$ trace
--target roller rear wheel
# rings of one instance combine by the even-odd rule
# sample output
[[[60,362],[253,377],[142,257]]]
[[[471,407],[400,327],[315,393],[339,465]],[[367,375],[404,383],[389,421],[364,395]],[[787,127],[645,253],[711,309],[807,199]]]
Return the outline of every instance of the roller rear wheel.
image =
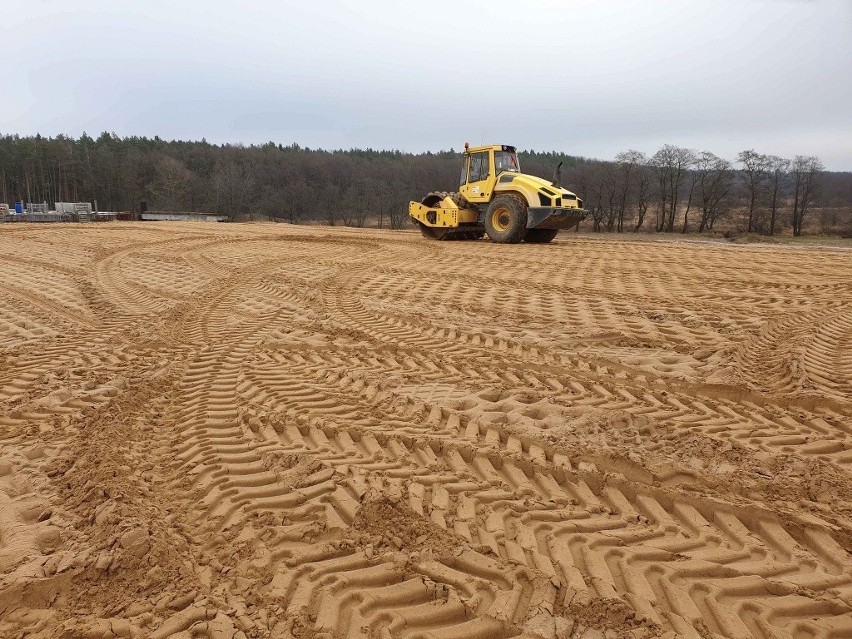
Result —
[[[450,239],[446,236],[450,234],[450,229],[446,227],[430,227],[418,221],[417,223],[422,235],[428,239],[437,240],[441,240]]]
[[[526,205],[519,198],[509,195],[503,195],[493,199],[486,211],[484,223],[486,233],[492,241],[502,243],[517,243],[523,241],[527,231],[526,227],[527,217]]]
[[[431,227],[418,221],[417,223],[422,235],[428,239],[444,241],[453,240],[473,240],[481,238],[483,234],[482,228],[470,225],[455,227]],[[453,192],[431,192],[420,202],[425,206],[432,208],[442,208],[443,199],[450,197],[458,208],[471,208],[472,206],[461,194]]]

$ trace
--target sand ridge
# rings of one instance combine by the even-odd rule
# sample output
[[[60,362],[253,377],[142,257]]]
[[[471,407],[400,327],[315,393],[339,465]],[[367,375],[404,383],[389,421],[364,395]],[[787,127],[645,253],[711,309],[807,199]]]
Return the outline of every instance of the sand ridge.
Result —
[[[282,225],[125,224],[0,227],[0,514],[0,637],[392,637],[441,639],[479,637],[852,637],[852,254],[847,250],[560,237],[551,246],[427,242],[416,234]]]

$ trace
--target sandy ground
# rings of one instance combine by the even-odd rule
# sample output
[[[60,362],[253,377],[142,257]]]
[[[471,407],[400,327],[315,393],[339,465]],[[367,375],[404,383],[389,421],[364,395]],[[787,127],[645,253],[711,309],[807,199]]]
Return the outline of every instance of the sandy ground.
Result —
[[[836,249],[561,238],[548,246],[428,242],[416,234],[272,225],[114,224],[0,227],[0,637],[248,637],[539,638],[692,637],[844,639],[852,634],[852,251]]]

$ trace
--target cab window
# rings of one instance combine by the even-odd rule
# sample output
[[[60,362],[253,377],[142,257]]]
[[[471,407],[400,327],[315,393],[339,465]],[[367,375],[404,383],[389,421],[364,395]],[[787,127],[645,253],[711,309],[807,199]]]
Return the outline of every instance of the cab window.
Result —
[[[460,185],[465,185],[467,178],[468,167],[469,161],[469,156],[464,154],[463,158],[462,167],[460,178]]]
[[[468,182],[475,182],[487,179],[490,172],[489,152],[481,152],[477,153],[471,154],[470,168]]]
[[[506,171],[519,172],[519,165],[516,153],[507,151],[499,151],[495,153],[495,166],[496,172]]]

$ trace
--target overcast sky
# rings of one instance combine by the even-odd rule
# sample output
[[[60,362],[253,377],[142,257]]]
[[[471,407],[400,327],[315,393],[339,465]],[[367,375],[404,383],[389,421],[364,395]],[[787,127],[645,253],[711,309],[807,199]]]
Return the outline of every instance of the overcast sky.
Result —
[[[97,135],[100,131],[216,142],[279,143],[326,148],[372,147],[415,151],[461,148],[464,141],[499,143],[607,159],[630,147],[652,153],[664,143],[709,150],[730,159],[747,147],[779,155],[816,154],[833,170],[852,170],[852,0],[681,0],[677,1],[555,0],[398,2],[154,0],[132,2],[83,0],[0,0],[3,40],[0,133]]]

